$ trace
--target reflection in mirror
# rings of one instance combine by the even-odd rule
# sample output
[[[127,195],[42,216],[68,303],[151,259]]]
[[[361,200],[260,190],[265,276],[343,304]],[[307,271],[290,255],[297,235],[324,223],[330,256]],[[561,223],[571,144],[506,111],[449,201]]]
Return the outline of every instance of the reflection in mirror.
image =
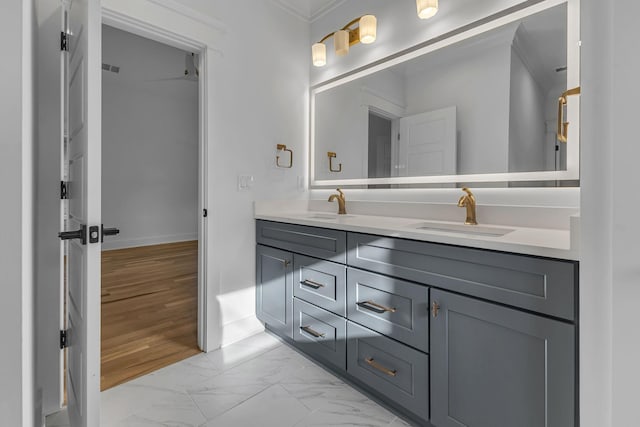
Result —
[[[316,180],[324,180],[453,175],[517,172],[559,171],[567,169],[566,144],[558,143],[555,136],[558,97],[567,87],[567,4],[561,4],[432,52],[316,93],[314,99],[314,171]],[[338,151],[343,168],[340,173],[329,172],[327,151]]]

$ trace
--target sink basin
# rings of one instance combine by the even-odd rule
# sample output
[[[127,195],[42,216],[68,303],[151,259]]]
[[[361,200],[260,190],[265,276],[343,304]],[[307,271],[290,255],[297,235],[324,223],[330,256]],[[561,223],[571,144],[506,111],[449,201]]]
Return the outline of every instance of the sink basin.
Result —
[[[436,231],[449,232],[474,235],[496,237],[503,236],[515,230],[514,229],[498,227],[473,225],[457,224],[450,224],[435,222],[424,222],[412,226],[415,230]]]
[[[349,218],[355,216],[353,215],[347,215],[349,214],[341,215],[329,213],[314,213],[310,214],[306,214],[302,216],[307,219],[328,220],[337,220],[343,218]]]

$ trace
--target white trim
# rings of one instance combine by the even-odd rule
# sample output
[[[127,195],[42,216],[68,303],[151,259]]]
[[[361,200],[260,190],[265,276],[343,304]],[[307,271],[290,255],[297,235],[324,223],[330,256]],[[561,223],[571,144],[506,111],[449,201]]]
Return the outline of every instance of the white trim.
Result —
[[[104,251],[120,249],[155,245],[198,240],[198,232],[194,233],[189,233],[170,235],[147,237],[132,239],[127,239],[117,240],[111,239],[102,243],[102,250]]]
[[[201,23],[211,28],[224,33],[228,32],[228,27],[223,22],[216,19],[201,12],[199,12],[183,4],[173,0],[146,0],[171,11],[193,20]]]
[[[424,184],[470,182],[538,181],[569,180],[579,180],[579,100],[575,97],[570,98],[568,120],[573,124],[569,128],[569,137],[570,141],[567,152],[567,171],[554,171],[457,175],[442,176],[400,177],[369,179],[315,180],[315,113],[314,102],[317,94],[404,62],[470,38],[496,28],[519,20],[531,15],[561,4],[568,4],[568,64],[569,68],[568,83],[570,87],[579,86],[579,73],[580,55],[576,40],[579,35],[579,0],[546,0],[434,43],[330,82],[317,85],[311,90],[310,99],[310,175],[309,179],[311,187],[381,184]]]
[[[207,220],[200,214],[207,205],[208,183],[208,163],[207,158],[209,138],[208,129],[208,104],[209,100],[207,83],[210,72],[208,57],[212,53],[222,56],[222,52],[210,46],[204,41],[196,40],[168,30],[148,22],[143,21],[104,6],[102,12],[103,23],[150,39],[199,54],[201,75],[199,82],[199,157],[199,198],[198,247],[198,345],[200,349],[206,352],[212,350],[213,343],[208,343],[207,334],[209,319],[213,312],[209,306],[207,292],[207,254],[209,242],[207,235]],[[148,0],[165,7],[172,11],[191,18],[188,14],[198,13],[171,0]],[[220,30],[225,26],[221,23],[215,27]],[[210,24],[219,21],[211,20]],[[174,11],[173,7],[179,8]]]
[[[237,342],[264,331],[265,329],[263,324],[253,315],[231,322],[224,324],[223,329],[224,332],[222,337],[221,348]]]
[[[293,0],[293,2],[282,0],[270,0],[273,4],[298,18],[308,23],[312,23],[339,7],[347,1],[345,0],[335,0],[320,8],[314,12],[310,10],[306,11],[300,7],[296,7],[294,2],[299,2],[299,0]]]

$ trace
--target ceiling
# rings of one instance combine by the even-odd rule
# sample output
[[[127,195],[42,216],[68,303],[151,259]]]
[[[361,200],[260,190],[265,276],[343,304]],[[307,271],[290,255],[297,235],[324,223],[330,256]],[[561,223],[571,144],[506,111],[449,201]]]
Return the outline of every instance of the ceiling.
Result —
[[[311,22],[318,18],[328,11],[344,3],[347,0],[273,0],[277,3],[289,11],[306,20]]]

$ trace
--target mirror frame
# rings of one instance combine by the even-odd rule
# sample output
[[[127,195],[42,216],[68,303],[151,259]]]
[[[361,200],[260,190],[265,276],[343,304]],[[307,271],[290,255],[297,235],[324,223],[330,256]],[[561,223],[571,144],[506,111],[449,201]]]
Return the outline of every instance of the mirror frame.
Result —
[[[535,4],[497,18],[457,33],[441,40],[427,41],[401,52],[314,86],[310,90],[310,131],[309,176],[311,188],[321,188],[341,186],[428,184],[520,182],[533,181],[560,181],[579,180],[580,176],[579,164],[580,150],[580,97],[568,97],[566,120],[573,124],[568,129],[567,169],[560,171],[514,172],[454,175],[415,176],[380,178],[368,178],[315,180],[315,98],[317,94],[404,62],[440,49],[499,27],[522,19],[555,6],[567,4],[567,88],[580,87],[580,0],[543,0]]]

